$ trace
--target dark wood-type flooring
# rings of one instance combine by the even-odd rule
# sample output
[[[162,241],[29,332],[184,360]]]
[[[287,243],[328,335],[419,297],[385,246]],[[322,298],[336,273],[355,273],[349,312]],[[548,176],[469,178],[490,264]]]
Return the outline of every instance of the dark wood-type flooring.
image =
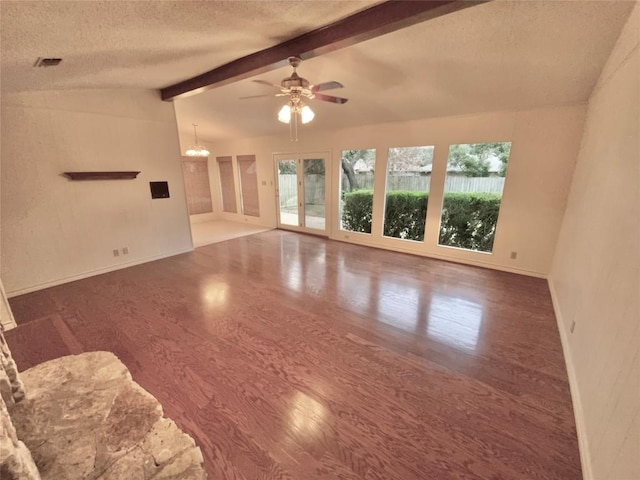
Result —
[[[548,288],[544,280],[336,242],[288,232],[272,231],[203,247],[189,253],[13,298],[10,303],[20,326],[6,334],[21,370],[53,357],[90,350],[112,350],[129,367],[135,379],[163,404],[166,414],[193,435],[203,452],[211,479],[336,479],[397,480],[426,479],[581,479],[575,427],[565,366]]]

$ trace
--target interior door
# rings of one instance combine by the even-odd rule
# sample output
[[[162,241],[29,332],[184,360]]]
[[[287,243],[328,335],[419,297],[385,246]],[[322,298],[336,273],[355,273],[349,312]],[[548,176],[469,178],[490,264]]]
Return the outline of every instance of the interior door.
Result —
[[[327,228],[326,208],[327,188],[327,154],[306,154],[304,155],[276,155],[277,192],[278,204],[278,228],[287,229],[325,235]]]

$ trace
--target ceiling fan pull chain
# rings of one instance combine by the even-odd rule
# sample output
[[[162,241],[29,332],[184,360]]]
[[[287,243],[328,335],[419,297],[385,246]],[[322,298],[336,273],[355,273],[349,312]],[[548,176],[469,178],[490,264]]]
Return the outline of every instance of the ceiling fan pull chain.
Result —
[[[293,119],[294,139],[293,141],[297,142],[298,140],[298,118],[299,114],[296,109],[296,111],[293,114]]]
[[[293,141],[293,118],[291,118],[289,122],[290,134],[290,141]],[[292,117],[296,115],[292,113]]]

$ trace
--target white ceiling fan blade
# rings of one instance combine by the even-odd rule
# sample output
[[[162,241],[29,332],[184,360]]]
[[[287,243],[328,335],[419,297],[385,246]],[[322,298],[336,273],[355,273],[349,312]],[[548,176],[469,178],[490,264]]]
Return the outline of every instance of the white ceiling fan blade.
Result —
[[[331,103],[342,104],[347,103],[348,99],[340,97],[330,96],[331,95],[317,94],[316,92],[312,98],[323,101],[329,102]]]
[[[256,79],[255,79],[251,81],[258,83],[276,88],[280,90],[281,88],[281,86],[262,80]]]
[[[329,81],[331,82],[326,82],[319,84],[310,86],[310,90],[314,93],[321,91],[340,88],[344,88],[342,84],[336,81]]]

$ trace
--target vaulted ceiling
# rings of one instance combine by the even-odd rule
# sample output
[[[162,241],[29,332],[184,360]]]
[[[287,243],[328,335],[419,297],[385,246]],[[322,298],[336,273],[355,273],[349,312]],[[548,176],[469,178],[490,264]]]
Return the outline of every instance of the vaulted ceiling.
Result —
[[[338,105],[310,101],[317,117],[306,128],[327,129],[430,117],[573,103],[587,100],[634,1],[503,1],[497,0],[443,16],[305,61],[298,72],[314,84],[334,79],[346,85],[344,89],[328,92],[349,98],[348,104]],[[1,92],[28,90],[90,88],[162,88],[332,22],[377,3],[365,0],[257,1],[1,1]],[[288,127],[276,121],[276,112],[285,101],[274,96],[246,99],[239,97],[276,93],[268,87],[245,79],[184,99],[175,100],[179,129],[190,136],[191,123],[198,123],[200,136],[207,140],[281,134],[288,137]],[[276,84],[291,71],[286,67],[254,77]],[[34,68],[37,57],[63,57],[60,67]]]

